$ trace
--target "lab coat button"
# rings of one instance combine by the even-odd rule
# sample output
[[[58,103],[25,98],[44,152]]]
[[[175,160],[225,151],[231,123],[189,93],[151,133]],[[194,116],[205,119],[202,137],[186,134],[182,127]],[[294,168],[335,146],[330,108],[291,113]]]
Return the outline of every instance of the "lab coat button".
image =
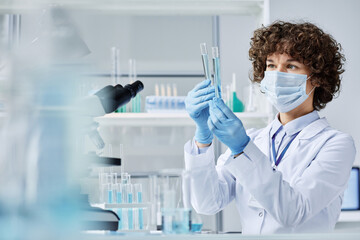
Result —
[[[259,217],[263,217],[263,212],[260,212],[259,215]]]

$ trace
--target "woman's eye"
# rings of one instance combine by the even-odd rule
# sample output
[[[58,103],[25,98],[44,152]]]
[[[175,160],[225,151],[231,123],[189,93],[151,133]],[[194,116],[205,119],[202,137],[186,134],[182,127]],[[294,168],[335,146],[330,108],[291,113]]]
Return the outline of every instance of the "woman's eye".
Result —
[[[275,65],[273,64],[269,64],[268,63],[267,68],[275,68]]]
[[[288,65],[288,68],[293,70],[297,68],[297,66],[293,65],[289,64],[291,65]]]

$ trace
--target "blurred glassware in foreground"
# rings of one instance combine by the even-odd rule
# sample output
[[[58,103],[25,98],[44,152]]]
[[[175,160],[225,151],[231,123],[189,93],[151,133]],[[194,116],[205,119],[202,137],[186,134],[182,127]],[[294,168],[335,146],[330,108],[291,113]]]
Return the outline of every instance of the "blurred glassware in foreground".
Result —
[[[1,85],[6,87],[6,91],[0,91],[1,97],[6,104],[7,117],[1,128],[0,139],[1,143],[0,160],[0,225],[1,239],[50,239],[54,237],[63,238],[77,233],[80,228],[79,216],[80,202],[77,183],[85,165],[82,157],[77,150],[79,129],[78,115],[73,107],[77,97],[77,80],[81,78],[80,69],[72,64],[78,61],[80,57],[89,53],[89,49],[79,35],[73,23],[68,16],[66,10],[56,6],[51,6],[43,11],[38,37],[30,44],[24,44],[15,49],[10,49],[6,62],[8,73]]]

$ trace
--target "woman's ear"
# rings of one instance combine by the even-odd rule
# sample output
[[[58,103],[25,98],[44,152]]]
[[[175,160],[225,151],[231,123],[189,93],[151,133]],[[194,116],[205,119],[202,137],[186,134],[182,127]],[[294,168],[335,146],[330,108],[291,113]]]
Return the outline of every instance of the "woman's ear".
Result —
[[[313,87],[320,87],[320,85],[317,81],[316,77],[315,77],[312,73],[308,79],[309,81],[310,79],[310,82]]]

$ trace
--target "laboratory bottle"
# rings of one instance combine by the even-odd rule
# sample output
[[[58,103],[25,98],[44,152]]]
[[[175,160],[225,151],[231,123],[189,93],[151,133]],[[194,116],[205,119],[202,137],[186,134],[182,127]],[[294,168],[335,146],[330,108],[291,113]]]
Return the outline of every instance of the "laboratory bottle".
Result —
[[[233,102],[232,104],[233,110],[232,108],[233,112],[243,112],[244,110],[244,105],[240,99],[239,100],[235,91],[234,91],[232,95],[233,95],[232,98]]]
[[[200,233],[202,229],[203,223],[203,222],[199,214],[192,208],[191,210],[190,219],[190,226],[191,232]]]
[[[232,75],[232,94],[231,98],[232,102],[232,111],[235,112],[243,112],[245,108],[244,104],[243,104],[237,96],[236,91],[236,75],[234,72]]]

